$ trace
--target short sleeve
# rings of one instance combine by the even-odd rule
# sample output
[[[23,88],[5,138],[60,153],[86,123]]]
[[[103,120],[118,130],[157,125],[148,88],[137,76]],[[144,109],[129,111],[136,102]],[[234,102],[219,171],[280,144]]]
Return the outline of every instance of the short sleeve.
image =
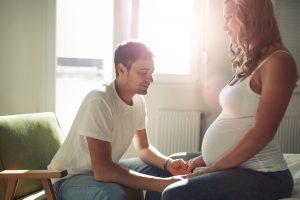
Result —
[[[139,96],[139,97],[137,101],[138,105],[138,112],[136,113],[139,113],[138,119],[137,130],[141,130],[146,128],[147,124],[147,119],[148,121],[147,114],[146,103],[144,97],[140,95]]]
[[[111,111],[109,108],[107,104],[103,99],[99,97],[100,98],[95,98],[87,100],[82,106],[80,115],[79,120],[79,129],[78,131],[80,135],[87,136],[97,139],[106,141],[111,142],[112,138],[113,121]]]

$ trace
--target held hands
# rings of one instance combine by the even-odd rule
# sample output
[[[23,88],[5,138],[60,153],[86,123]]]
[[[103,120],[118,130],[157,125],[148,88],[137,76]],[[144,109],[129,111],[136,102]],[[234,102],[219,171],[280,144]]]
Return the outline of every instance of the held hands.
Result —
[[[198,157],[193,158],[187,161],[187,167],[188,165],[187,172],[188,173],[192,173],[196,167],[201,167],[205,166],[205,163],[202,156],[198,156]]]
[[[197,176],[215,171],[217,171],[213,166],[207,167],[204,162],[202,156],[201,156],[185,161],[182,159],[174,159],[176,160],[170,159],[166,160],[164,164],[164,168],[168,170],[173,176],[171,177],[165,178],[165,185],[163,185],[162,189],[164,190],[168,185],[173,183],[179,181]]]
[[[218,170],[217,169],[215,166],[216,165],[206,166],[206,165],[204,161],[202,156],[200,156],[195,158],[194,158],[187,161],[188,167],[187,172],[188,170],[187,178],[189,178],[205,174],[210,173]]]
[[[173,159],[169,158],[164,162],[163,166],[164,170],[165,170],[171,173],[174,176],[164,178],[163,185],[161,185],[161,187],[160,192],[161,192],[169,185],[178,181],[179,181],[183,180],[187,178],[187,171],[188,167],[187,162],[182,159]]]
[[[193,158],[187,161],[185,161],[182,159],[174,159],[176,160],[170,159],[169,158],[165,165],[167,170],[173,175],[174,180],[176,180],[176,178],[180,178],[182,179],[189,178],[217,171],[217,168],[212,165],[213,166],[206,166],[202,156],[201,156]],[[177,175],[181,175],[182,176],[177,176]]]
[[[188,167],[187,162],[182,159],[178,159],[172,160],[174,159],[170,159],[166,160],[166,161],[164,165],[164,169],[165,167],[171,174],[175,176],[178,175],[184,175],[188,173]]]
[[[176,160],[171,159],[167,159],[164,165],[165,170],[169,171],[172,175],[184,175],[192,173],[195,168],[205,166],[204,160],[203,160],[202,156],[198,156],[200,157],[196,157],[187,161],[185,161],[182,159],[174,159]]]

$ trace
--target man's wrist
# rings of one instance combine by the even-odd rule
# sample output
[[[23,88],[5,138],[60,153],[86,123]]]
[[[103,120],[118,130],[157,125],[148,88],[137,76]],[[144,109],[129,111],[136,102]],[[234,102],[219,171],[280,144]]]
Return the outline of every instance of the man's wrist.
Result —
[[[170,160],[170,158],[169,158],[165,159],[165,160],[163,164],[163,169],[166,171],[168,171],[167,166],[168,168],[168,164]]]

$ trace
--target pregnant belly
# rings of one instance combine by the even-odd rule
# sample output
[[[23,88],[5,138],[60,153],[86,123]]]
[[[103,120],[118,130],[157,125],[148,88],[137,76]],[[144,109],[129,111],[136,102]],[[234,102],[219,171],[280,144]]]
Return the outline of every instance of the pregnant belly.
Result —
[[[204,136],[202,144],[202,152],[203,158],[206,164],[209,165],[213,163],[233,148],[240,140],[243,136],[250,128],[252,124],[253,120],[252,118],[243,118],[241,119],[218,119],[212,123],[210,127],[207,130]]]

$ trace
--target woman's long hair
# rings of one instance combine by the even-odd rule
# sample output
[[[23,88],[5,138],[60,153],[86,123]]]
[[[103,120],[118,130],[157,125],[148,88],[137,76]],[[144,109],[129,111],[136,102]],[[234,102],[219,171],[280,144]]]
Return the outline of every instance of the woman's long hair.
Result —
[[[233,1],[236,7],[236,12],[235,16],[241,25],[236,42],[231,42],[230,46],[230,50],[232,65],[233,69],[243,77],[243,79],[248,76],[254,71],[258,64],[260,60],[265,56],[267,52],[269,47],[273,44],[277,43],[281,43],[281,38],[274,12],[273,4],[271,0],[229,0],[224,2]]]

